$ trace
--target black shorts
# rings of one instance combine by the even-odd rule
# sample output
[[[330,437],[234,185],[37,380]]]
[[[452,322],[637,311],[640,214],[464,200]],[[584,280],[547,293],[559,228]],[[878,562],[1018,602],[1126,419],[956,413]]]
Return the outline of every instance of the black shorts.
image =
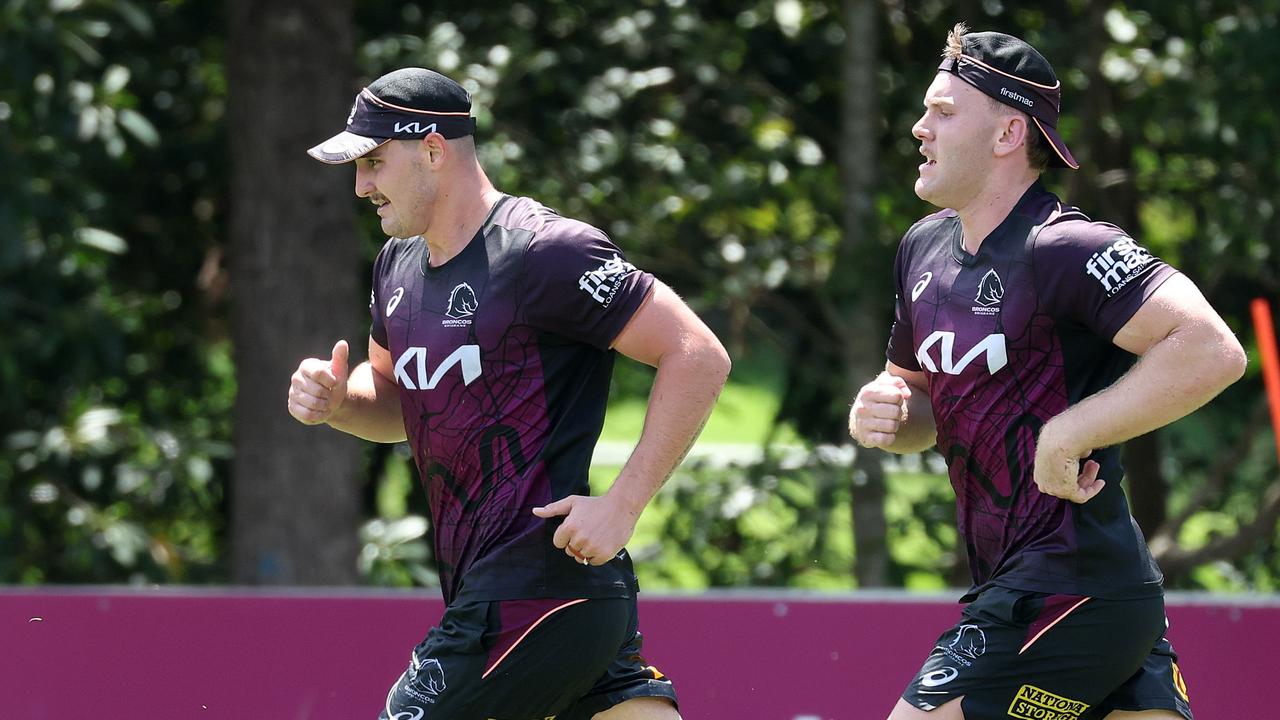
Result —
[[[582,600],[547,599],[484,601],[448,606],[438,626],[414,649],[410,664],[388,693],[379,720],[588,720],[595,714],[635,697],[662,697],[677,702],[671,681],[641,658],[635,597]]]
[[[927,661],[901,697],[910,704],[927,712],[961,695],[964,714],[970,720],[989,718],[1014,718],[1022,720],[1093,720],[1116,710],[1132,711],[1165,709],[1193,718],[1174,650],[1164,636],[1167,625],[1162,597],[1121,601],[1041,593],[994,587],[986,589],[964,609],[961,622],[941,635]]]

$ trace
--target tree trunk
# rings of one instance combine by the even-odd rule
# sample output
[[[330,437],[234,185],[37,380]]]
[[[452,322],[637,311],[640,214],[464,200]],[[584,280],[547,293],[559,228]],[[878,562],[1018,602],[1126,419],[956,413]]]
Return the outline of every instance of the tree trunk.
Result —
[[[843,190],[843,216],[844,244],[834,276],[833,296],[846,324],[842,350],[848,398],[883,367],[884,319],[876,310],[881,306],[857,279],[862,274],[855,269],[865,247],[875,243],[876,218],[872,198],[877,166],[876,157],[878,110],[876,80],[878,46],[876,4],[875,0],[844,0],[846,38],[842,67],[842,97],[840,167]],[[855,575],[859,587],[881,587],[888,584],[890,566],[886,539],[887,525],[884,512],[885,482],[882,451],[859,450],[855,464],[852,492],[855,550]],[[877,272],[891,273],[891,268],[881,268]]]
[[[1122,450],[1122,460],[1125,470],[1125,482],[1128,486],[1131,512],[1145,536],[1150,537],[1162,526],[1166,517],[1167,483],[1160,468],[1161,452],[1158,433],[1154,432],[1131,439],[1125,443]]]
[[[1081,93],[1079,117],[1090,119],[1081,125],[1084,154],[1081,170],[1075,172],[1062,170],[1054,172],[1070,174],[1068,181],[1071,189],[1066,201],[1083,209],[1092,219],[1114,223],[1142,242],[1137,190],[1131,166],[1133,137],[1123,132],[1112,135],[1103,131],[1102,118],[1115,115],[1118,101],[1114,86],[1101,73],[1101,60],[1106,49],[1105,6],[1090,6],[1086,27],[1092,28],[1082,46],[1083,56],[1075,66],[1084,68],[1089,80],[1087,92]],[[1153,534],[1164,520],[1168,488],[1160,463],[1159,429],[1125,443],[1122,458],[1126,472],[1124,484],[1132,513],[1145,534]]]
[[[303,356],[327,357],[336,338],[348,338],[358,356],[366,341],[360,327],[362,262],[354,224],[350,170],[320,166],[304,150],[341,129],[354,95],[353,5],[351,0],[230,0],[228,58],[229,126],[231,161],[230,273],[234,354],[238,377],[231,493],[231,575],[233,582],[252,584],[348,584],[355,583],[359,502],[360,444],[354,439],[326,428],[308,428],[291,419],[285,407],[289,378]]]

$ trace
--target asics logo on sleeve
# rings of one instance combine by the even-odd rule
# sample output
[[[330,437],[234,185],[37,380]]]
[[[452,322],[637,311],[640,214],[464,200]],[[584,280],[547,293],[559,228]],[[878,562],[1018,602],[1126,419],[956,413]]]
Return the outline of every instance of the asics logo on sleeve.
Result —
[[[404,287],[399,287],[394,292],[387,304],[385,312],[386,317],[390,317],[400,302],[404,294]]]
[[[925,272],[920,279],[915,285],[912,290],[911,295],[912,302],[915,302],[927,287],[933,276],[932,272]]]

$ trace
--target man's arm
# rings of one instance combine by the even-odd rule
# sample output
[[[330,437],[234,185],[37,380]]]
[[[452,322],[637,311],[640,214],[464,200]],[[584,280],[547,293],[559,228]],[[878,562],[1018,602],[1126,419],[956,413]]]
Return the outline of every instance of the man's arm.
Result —
[[[710,414],[729,373],[731,362],[724,348],[714,334],[670,288],[656,280],[651,294],[615,340],[613,347],[626,356],[657,368],[640,440],[609,491],[601,497],[570,496],[534,511],[541,517],[567,516],[555,535],[555,544],[571,555],[598,565],[609,561],[630,538],[642,510],[687,454]]]
[[[1178,273],[1164,282],[1112,339],[1117,346],[1141,356],[1133,368],[1109,387],[1077,403],[1044,425],[1037,441],[1035,479],[1042,491],[1077,502],[1085,502],[1099,492],[1104,481],[1087,478],[1090,468],[1078,475],[1078,461],[1095,449],[1120,443],[1168,424],[1196,410],[1242,376],[1248,359],[1238,340],[1190,279]]]
[[[928,379],[926,373],[906,369],[887,361],[885,371],[859,390],[851,409],[849,419],[850,436],[865,447],[877,447],[894,453],[903,454],[923,451],[936,444],[936,427],[928,391]]]
[[[370,337],[368,344],[368,360],[348,373],[348,345],[344,339],[334,346],[330,361],[312,357],[303,361],[291,379],[289,395],[289,411],[296,419],[305,424],[325,423],[337,429],[371,441],[392,443],[406,440],[397,385],[392,379],[393,367],[389,351]]]

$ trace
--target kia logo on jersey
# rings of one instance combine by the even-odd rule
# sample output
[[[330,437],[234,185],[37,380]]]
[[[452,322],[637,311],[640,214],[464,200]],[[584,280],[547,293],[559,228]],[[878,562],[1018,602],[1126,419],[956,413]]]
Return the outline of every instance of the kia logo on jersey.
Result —
[[[954,355],[955,333],[951,331],[934,331],[922,343],[916,353],[917,360],[926,371],[936,373],[940,371],[952,375],[959,375],[972,363],[980,357],[985,357],[988,373],[994,374],[1008,364],[1005,336],[1001,334],[992,334],[985,337],[956,361]],[[937,344],[938,348],[939,362],[935,362],[930,352]]]
[[[472,344],[460,346],[441,362],[432,373],[428,373],[427,360],[427,348],[419,346],[409,347],[400,356],[394,366],[394,376],[396,381],[407,390],[434,390],[448,371],[456,366],[460,367],[464,386],[468,385],[481,376],[482,370],[479,346]]]

